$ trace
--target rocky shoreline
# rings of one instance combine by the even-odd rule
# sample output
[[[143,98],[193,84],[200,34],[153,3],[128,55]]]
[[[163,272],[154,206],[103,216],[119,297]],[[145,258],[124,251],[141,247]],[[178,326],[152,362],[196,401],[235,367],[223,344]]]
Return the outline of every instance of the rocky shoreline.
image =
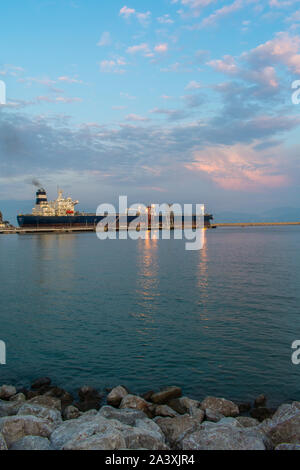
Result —
[[[0,390],[0,450],[242,450],[300,450],[300,401],[282,405],[277,409],[268,409],[266,397],[262,395],[256,398],[253,403],[235,403],[224,398],[207,397],[200,401],[183,396],[181,388],[174,386],[165,388],[159,391],[150,391],[141,396],[133,394],[123,386],[118,386],[103,394],[91,387],[85,386],[79,389],[77,399],[67,391],[52,384],[50,379],[46,377],[35,380],[30,389],[17,390],[13,385],[1,385]]]

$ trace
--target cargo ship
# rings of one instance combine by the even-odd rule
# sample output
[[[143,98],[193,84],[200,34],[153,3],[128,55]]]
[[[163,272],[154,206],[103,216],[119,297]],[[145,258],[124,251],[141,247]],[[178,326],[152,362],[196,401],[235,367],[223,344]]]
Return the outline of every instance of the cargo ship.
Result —
[[[79,201],[63,197],[63,191],[59,190],[57,199],[54,201],[48,201],[46,190],[42,188],[36,192],[36,197],[35,206],[32,211],[32,214],[18,214],[17,219],[18,223],[21,228],[41,229],[54,228],[95,228],[108,214],[99,215],[90,213],[79,212],[74,209],[78,205]],[[205,214],[204,219],[204,226],[208,229],[211,225],[212,215]],[[128,225],[137,218],[139,214],[132,215],[127,212],[126,216]],[[147,208],[148,214],[148,221],[149,227],[151,227],[152,205]],[[121,215],[116,213],[116,226],[118,226]],[[162,216],[160,216],[160,222],[162,225]],[[182,220],[184,224],[184,216]]]

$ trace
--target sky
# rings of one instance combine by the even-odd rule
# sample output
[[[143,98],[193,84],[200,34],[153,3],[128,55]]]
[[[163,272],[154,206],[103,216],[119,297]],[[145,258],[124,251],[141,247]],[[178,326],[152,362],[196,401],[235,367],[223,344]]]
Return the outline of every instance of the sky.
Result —
[[[127,195],[130,203],[192,202],[205,204],[210,212],[232,211],[256,213],[278,207],[299,207],[300,182],[299,148],[300,106],[292,102],[293,82],[300,79],[300,0],[121,0],[1,0],[0,56],[0,78],[6,85],[6,104],[0,105],[0,210],[15,202],[20,211],[33,204],[35,189],[31,181],[37,180],[46,188],[50,199],[55,199],[58,185],[69,195],[80,200],[80,208],[92,210],[102,203],[116,203],[120,195]]]

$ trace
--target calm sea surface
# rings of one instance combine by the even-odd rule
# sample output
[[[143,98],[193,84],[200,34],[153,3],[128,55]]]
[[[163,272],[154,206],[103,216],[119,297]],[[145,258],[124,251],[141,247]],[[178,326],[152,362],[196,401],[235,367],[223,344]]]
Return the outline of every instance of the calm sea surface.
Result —
[[[201,251],[185,252],[185,242],[180,240],[162,241],[99,241],[94,234],[0,236],[0,339],[7,343],[7,366],[0,366],[0,382],[27,385],[33,378],[48,375],[58,384],[72,391],[85,383],[101,388],[124,384],[134,392],[142,392],[168,385],[182,385],[186,394],[199,399],[210,394],[238,400],[253,399],[258,393],[267,393],[273,404],[292,399],[300,400],[300,367],[291,364],[291,343],[300,337],[300,227],[263,228],[219,229],[206,232],[205,248]]]

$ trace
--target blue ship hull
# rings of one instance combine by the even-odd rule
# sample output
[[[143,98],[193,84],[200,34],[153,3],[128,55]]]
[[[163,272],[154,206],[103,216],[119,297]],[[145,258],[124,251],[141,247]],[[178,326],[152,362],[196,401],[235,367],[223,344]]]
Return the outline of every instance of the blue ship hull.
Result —
[[[105,217],[104,215],[98,216],[95,214],[78,214],[80,215],[68,216],[46,216],[24,215],[19,215],[17,218],[18,223],[21,228],[65,228],[69,227],[88,228],[96,228],[97,224],[102,221]],[[204,226],[208,228],[211,226],[211,220],[214,218],[210,215],[204,215]],[[127,219],[128,225],[137,217],[128,215]],[[196,223],[196,216],[193,217],[193,222]],[[117,214],[117,227],[118,225],[119,216]],[[160,217],[160,221],[162,224],[162,217]],[[184,225],[184,216],[182,219]],[[149,225],[151,223],[149,220]]]
[[[17,218],[18,223],[21,228],[59,228],[76,227],[80,228],[89,227],[96,227],[98,223],[102,221],[106,216],[98,216],[95,214],[80,214],[82,215],[66,216],[46,216],[24,215],[19,215]],[[131,223],[136,217],[134,216],[127,216],[128,223]],[[117,223],[119,218],[117,215]]]

